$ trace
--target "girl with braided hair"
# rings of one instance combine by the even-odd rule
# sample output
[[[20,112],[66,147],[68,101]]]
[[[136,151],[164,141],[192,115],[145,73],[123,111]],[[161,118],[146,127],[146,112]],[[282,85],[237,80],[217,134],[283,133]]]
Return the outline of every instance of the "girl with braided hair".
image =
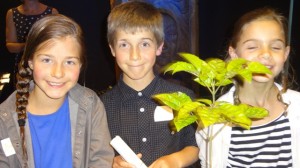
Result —
[[[78,24],[71,19],[62,15],[57,14],[46,16],[35,23],[29,33],[22,58],[19,64],[19,72],[17,75],[17,90],[5,101],[0,106],[0,168],[6,168],[11,167],[15,168],[28,167],[33,168],[48,167],[54,168],[61,167],[65,168],[78,167],[82,168],[89,167],[111,167],[113,155],[113,151],[109,144],[111,139],[108,129],[106,118],[106,113],[103,105],[96,93],[87,88],[77,84],[81,69],[85,68],[86,60],[82,31]]]

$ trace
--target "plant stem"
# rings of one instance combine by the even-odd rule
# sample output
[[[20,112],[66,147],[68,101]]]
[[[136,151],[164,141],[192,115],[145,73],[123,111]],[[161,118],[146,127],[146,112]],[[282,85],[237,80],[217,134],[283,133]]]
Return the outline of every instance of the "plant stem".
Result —
[[[212,134],[211,141],[224,129],[224,128],[230,124],[227,123],[225,124],[213,135]]]

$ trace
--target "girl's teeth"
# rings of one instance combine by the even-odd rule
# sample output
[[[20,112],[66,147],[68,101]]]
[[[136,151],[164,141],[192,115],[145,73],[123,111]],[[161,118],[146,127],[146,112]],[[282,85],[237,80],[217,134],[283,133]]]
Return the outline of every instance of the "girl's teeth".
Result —
[[[54,83],[50,82],[50,84],[55,86],[62,85],[59,83]]]

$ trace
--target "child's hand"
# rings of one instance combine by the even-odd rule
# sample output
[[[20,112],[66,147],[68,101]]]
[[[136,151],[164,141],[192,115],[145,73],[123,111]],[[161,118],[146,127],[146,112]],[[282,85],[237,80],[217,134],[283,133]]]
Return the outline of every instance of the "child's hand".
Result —
[[[116,168],[135,168],[134,165],[131,164],[127,162],[119,155],[119,156],[114,157],[113,162],[113,166],[111,167]],[[140,158],[142,157],[142,154],[141,155],[140,153],[136,155]]]
[[[175,158],[173,157],[171,156],[173,155],[167,155],[165,156],[164,156],[158,159],[152,163],[149,167],[150,168],[179,168],[178,164],[177,163]]]

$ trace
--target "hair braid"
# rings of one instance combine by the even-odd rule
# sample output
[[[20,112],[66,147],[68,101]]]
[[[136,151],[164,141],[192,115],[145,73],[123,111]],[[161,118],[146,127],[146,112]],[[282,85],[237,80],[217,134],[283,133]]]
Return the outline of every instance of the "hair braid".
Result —
[[[23,157],[27,160],[27,154],[25,136],[25,124],[27,116],[26,113],[26,107],[28,103],[29,91],[30,83],[32,76],[32,71],[31,69],[27,67],[28,68],[23,67],[24,63],[25,62],[20,62],[19,67],[19,71],[17,75],[17,82],[16,87],[17,91],[16,96],[16,111],[18,115],[18,122],[20,129],[20,136],[22,140]]]

